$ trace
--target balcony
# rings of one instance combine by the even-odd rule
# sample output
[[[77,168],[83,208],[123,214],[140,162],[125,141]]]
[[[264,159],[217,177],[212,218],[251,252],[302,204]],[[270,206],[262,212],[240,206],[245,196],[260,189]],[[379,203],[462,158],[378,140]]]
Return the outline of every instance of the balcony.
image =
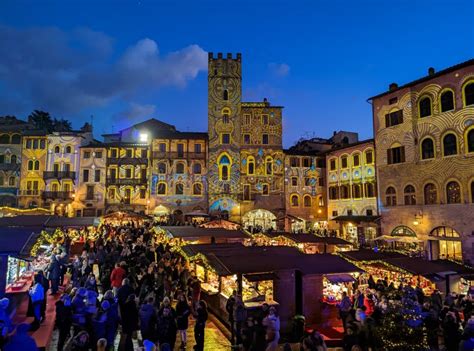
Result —
[[[5,171],[16,171],[20,169],[20,164],[14,163],[4,163],[0,164],[0,170]]]
[[[200,153],[190,152],[168,152],[154,151],[152,155],[154,159],[204,159],[206,158],[206,154],[204,152]]]
[[[129,185],[133,186],[140,185],[145,185],[149,182],[147,178],[107,178],[107,185]]]
[[[39,196],[41,192],[41,191],[37,189],[33,190],[29,189],[31,190],[23,190],[19,191],[19,195],[24,196]]]
[[[73,198],[73,192],[65,191],[44,191],[42,194],[42,198],[45,200],[72,200]]]
[[[147,165],[148,163],[148,158],[146,157],[134,158],[136,157],[123,157],[121,158],[108,158],[107,161],[108,164],[119,165]]]
[[[57,179],[59,180],[64,179],[68,179],[75,180],[76,178],[76,172],[70,171],[45,171],[44,173],[43,171],[43,176],[44,180],[53,179]]]

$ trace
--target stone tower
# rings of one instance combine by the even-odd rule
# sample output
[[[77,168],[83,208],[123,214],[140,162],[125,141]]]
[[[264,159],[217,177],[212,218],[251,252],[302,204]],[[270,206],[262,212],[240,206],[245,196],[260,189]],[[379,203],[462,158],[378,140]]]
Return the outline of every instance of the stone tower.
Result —
[[[237,54],[235,58],[229,52],[224,59],[223,53],[218,53],[216,58],[212,53],[209,53],[208,62],[208,119],[209,149],[208,162],[209,206],[211,212],[220,212],[228,215],[235,220],[240,216],[238,203],[240,191],[240,159],[241,129],[240,122],[241,94],[241,53]]]

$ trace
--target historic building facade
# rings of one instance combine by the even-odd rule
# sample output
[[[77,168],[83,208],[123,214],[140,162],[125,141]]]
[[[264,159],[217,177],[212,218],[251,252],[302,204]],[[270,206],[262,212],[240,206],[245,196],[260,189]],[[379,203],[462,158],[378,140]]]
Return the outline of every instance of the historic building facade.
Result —
[[[326,157],[328,208],[329,229],[338,231],[338,235],[349,241],[361,244],[376,237],[377,219],[376,186],[375,157],[373,140],[366,140],[339,147],[327,152]]]
[[[444,258],[473,261],[474,253],[474,68],[474,59],[436,73],[431,67],[426,77],[399,87],[392,82],[390,90],[372,98],[378,184],[379,204],[382,234],[388,235],[412,238],[412,245],[419,245],[430,259]]]

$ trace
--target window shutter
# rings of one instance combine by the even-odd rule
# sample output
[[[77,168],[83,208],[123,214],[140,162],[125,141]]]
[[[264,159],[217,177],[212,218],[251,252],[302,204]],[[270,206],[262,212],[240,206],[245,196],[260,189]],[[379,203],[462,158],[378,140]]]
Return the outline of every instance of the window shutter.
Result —
[[[390,116],[391,115],[387,114],[385,116],[385,123],[386,127],[389,127],[390,125]]]
[[[397,116],[398,124],[402,124],[403,122],[403,110],[399,110],[398,112],[397,110]]]
[[[406,147],[402,146],[400,148],[400,154],[401,162],[405,162],[405,148]]]
[[[392,164],[392,149],[387,149],[387,164]]]

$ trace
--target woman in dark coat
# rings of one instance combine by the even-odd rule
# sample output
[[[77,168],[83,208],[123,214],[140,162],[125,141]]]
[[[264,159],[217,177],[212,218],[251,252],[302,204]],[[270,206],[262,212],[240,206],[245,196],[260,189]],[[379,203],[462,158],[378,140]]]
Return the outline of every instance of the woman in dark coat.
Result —
[[[136,297],[133,293],[127,299],[121,311],[122,331],[119,348],[119,351],[134,351],[132,338],[134,333],[138,330],[139,319],[139,315],[137,306],[135,301]]]
[[[188,302],[184,293],[180,293],[176,307],[177,323],[177,328],[180,334],[181,340],[181,349],[186,349],[186,345],[188,324],[190,312],[190,307]]]
[[[162,312],[158,319],[158,325],[157,330],[158,340],[161,345],[167,344],[170,346],[170,350],[174,350],[174,346],[176,341],[176,334],[177,330],[176,321],[172,312],[169,307],[165,307]]]

